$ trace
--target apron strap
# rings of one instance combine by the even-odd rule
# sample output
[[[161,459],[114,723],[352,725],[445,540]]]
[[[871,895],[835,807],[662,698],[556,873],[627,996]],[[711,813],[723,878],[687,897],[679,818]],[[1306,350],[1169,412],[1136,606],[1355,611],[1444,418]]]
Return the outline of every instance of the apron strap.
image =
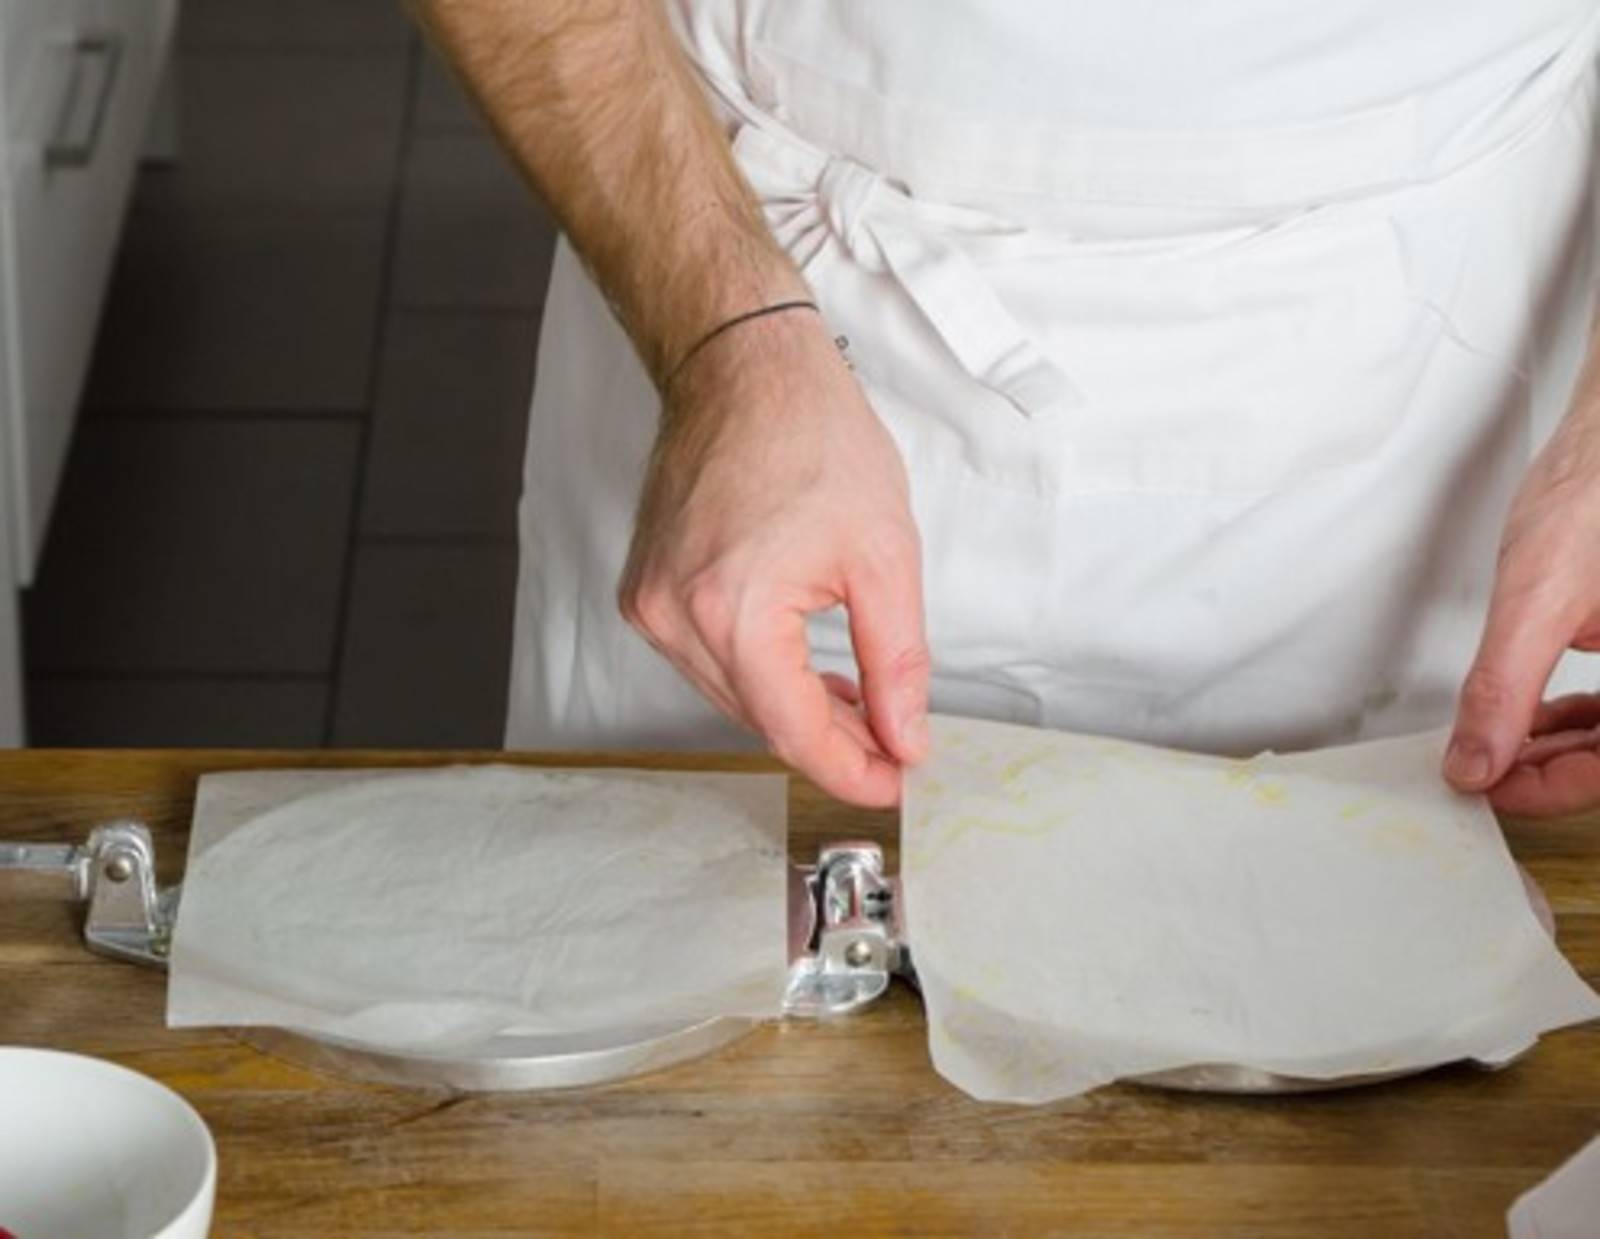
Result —
[[[1020,238],[1018,230],[977,212],[918,203],[870,168],[846,157],[824,153],[795,138],[776,135],[764,125],[746,123],[738,132],[733,147],[745,173],[764,203],[780,203],[801,216],[800,226],[823,226],[853,261],[868,270],[885,272],[897,282],[965,372],[1031,417],[1080,405],[1083,399],[1074,384],[1005,307],[977,265],[958,244],[962,233],[981,240]]]

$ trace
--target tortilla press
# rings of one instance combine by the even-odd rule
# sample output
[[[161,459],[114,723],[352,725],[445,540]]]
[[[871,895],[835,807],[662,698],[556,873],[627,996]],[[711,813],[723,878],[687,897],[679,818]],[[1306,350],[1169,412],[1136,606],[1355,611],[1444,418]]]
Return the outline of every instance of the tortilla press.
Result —
[[[578,1036],[496,1036],[471,1053],[404,1052],[285,1029],[255,1027],[232,1030],[241,1040],[277,1057],[316,1070],[379,1083],[473,1091],[545,1090],[603,1084],[666,1067],[721,1048],[754,1030],[761,1022],[743,1017],[719,1017],[687,1025],[645,1027]],[[813,866],[790,864],[788,872],[788,979],[782,1007],[785,1018],[820,1019],[845,1016],[879,999],[895,976],[916,985],[910,945],[904,937],[900,882],[885,871],[882,849],[872,842],[847,841],[823,845]],[[182,887],[158,888],[151,833],[139,822],[121,821],[95,828],[84,844],[0,844],[0,870],[65,876],[74,899],[88,904],[83,933],[88,949],[116,959],[165,970]],[[1282,1075],[1237,1065],[1196,1065],[1138,1078],[1137,1083],[1168,1089],[1238,1094],[1311,1092],[1353,1087],[1418,1073],[1410,1070],[1321,1079]],[[1541,890],[1522,874],[1535,914],[1553,936],[1555,920]],[[1526,1049],[1480,1066],[1494,1071],[1517,1060]]]

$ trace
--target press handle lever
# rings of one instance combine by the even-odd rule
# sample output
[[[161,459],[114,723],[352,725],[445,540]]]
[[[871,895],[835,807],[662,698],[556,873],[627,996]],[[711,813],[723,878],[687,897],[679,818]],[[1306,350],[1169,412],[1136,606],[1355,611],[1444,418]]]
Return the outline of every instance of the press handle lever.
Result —
[[[0,871],[60,874],[71,882],[72,898],[89,903],[83,934],[90,949],[129,961],[164,967],[178,898],[176,887],[162,893],[156,885],[154,847],[148,828],[139,823],[126,821],[97,827],[84,844],[0,843]]]
[[[75,898],[82,898],[82,885],[85,879],[88,859],[82,846],[66,844],[12,843],[0,842],[0,871],[20,872],[38,874],[56,874],[68,878],[73,884]]]

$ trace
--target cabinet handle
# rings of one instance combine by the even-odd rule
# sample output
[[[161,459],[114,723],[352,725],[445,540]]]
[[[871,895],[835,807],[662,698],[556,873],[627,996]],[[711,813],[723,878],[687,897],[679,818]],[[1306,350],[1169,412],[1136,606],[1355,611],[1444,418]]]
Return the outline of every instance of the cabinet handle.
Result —
[[[119,33],[80,35],[73,43],[74,67],[72,81],[62,118],[61,133],[45,147],[45,166],[55,169],[74,169],[86,167],[92,162],[110,107],[124,52],[124,39]],[[85,125],[74,124],[85,112],[79,105],[85,82],[93,79],[89,75],[97,66],[99,71],[97,91]]]

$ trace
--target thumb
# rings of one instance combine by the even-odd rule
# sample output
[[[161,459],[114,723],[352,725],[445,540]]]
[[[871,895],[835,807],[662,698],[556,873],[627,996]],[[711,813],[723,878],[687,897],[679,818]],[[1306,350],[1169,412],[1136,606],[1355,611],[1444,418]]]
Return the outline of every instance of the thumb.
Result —
[[[849,581],[846,603],[868,722],[885,751],[904,764],[921,762],[928,749],[927,709],[930,656],[925,636],[920,570],[914,547],[900,562],[886,567],[879,565],[859,572]]]
[[[1445,778],[1461,791],[1483,791],[1498,782],[1510,768],[1529,732],[1552,670],[1567,645],[1570,635],[1561,625],[1561,615],[1539,605],[1539,590],[1519,590],[1510,595],[1497,587],[1479,648],[1460,692],[1455,723],[1444,766]]]

